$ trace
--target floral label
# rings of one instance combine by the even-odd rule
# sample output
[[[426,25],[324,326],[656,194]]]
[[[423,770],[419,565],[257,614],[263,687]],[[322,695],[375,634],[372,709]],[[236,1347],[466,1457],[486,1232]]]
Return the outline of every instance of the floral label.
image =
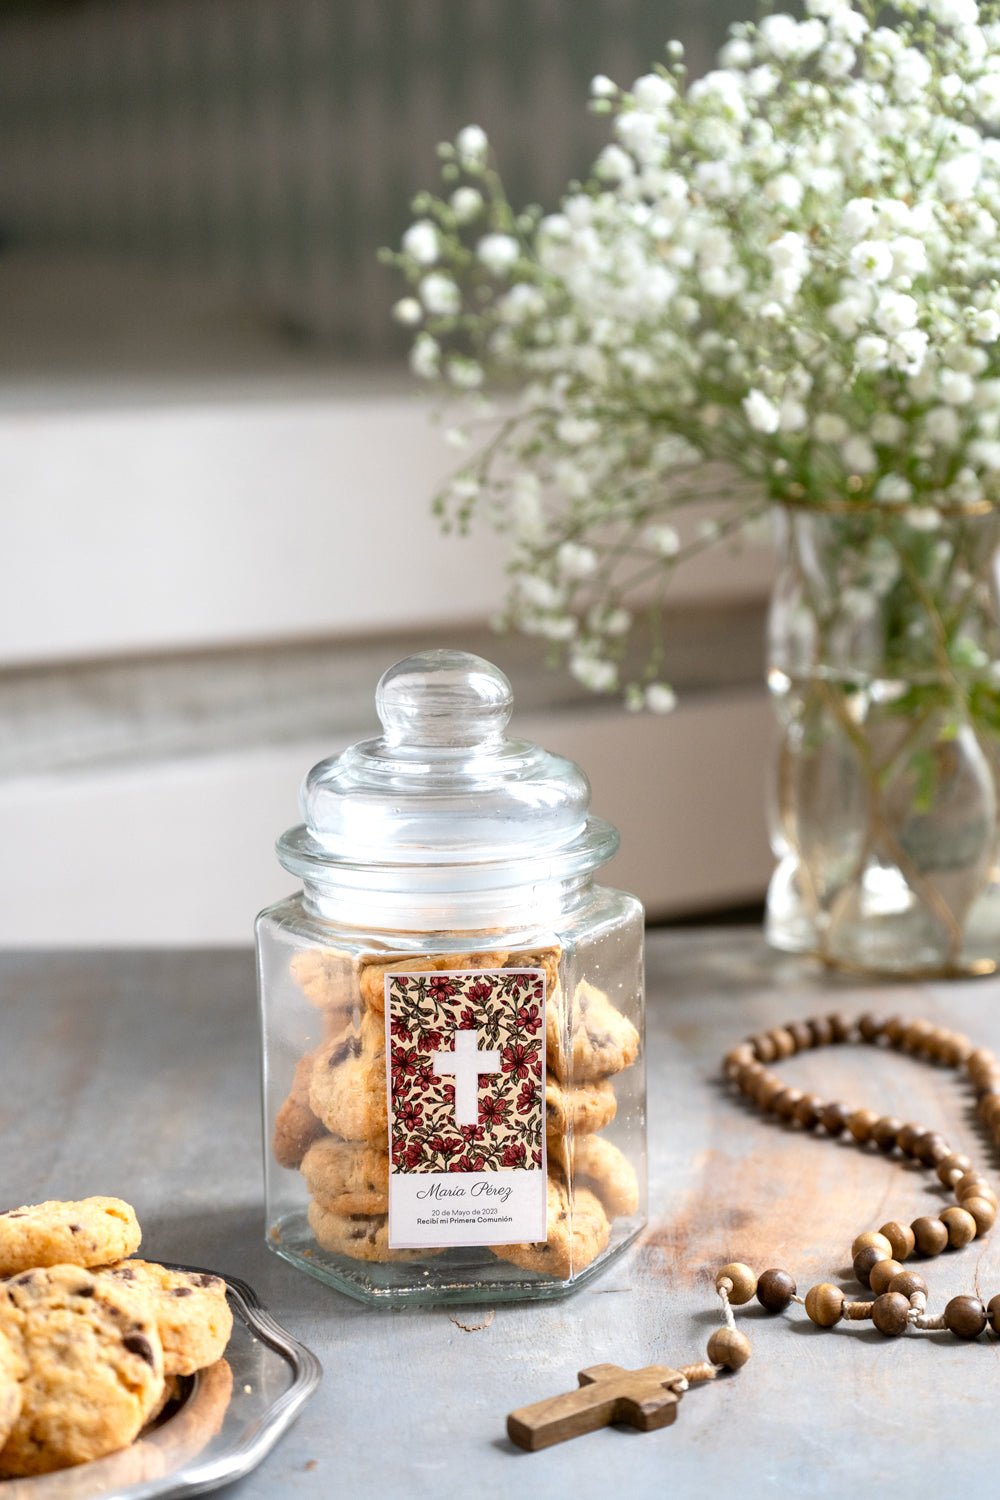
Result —
[[[390,1143],[389,1242],[394,1249],[538,1242],[546,1240],[545,1077],[545,975],[541,969],[400,973],[385,975],[386,1052]]]

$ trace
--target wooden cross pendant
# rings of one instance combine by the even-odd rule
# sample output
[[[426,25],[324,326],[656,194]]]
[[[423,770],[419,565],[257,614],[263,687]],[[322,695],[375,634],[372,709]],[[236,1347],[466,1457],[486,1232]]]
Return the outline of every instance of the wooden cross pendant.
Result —
[[[508,1415],[507,1429],[510,1439],[524,1450],[535,1451],[617,1422],[627,1423],[643,1432],[671,1425],[675,1419],[678,1403],[686,1383],[681,1371],[656,1365],[630,1371],[612,1364],[601,1364],[579,1372],[580,1389],[524,1407]]]

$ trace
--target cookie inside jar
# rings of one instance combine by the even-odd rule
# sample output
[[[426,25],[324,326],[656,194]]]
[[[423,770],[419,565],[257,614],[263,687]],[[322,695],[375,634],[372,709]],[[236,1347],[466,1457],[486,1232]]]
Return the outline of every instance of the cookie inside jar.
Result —
[[[385,734],[313,769],[302,790],[307,822],[278,843],[283,864],[303,877],[303,892],[261,914],[258,924],[267,1143],[265,1168],[269,1243],[280,1255],[341,1290],[367,1301],[463,1301],[562,1296],[621,1252],[645,1222],[645,1087],[642,1036],[642,907],[632,896],[596,885],[592,873],[617,847],[617,834],[588,813],[589,787],[577,766],[503,734],[510,711],[510,686],[495,667],[458,653],[427,653],[387,672],[376,696]]]

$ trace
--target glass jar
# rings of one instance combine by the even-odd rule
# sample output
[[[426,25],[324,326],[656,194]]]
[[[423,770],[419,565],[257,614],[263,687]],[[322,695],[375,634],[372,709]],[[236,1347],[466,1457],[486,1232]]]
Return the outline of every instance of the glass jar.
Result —
[[[769,683],[777,711],[780,733],[771,824],[777,864],[768,895],[767,936],[780,949],[815,953],[829,965],[859,972],[905,976],[954,976],[993,973],[1000,963],[1000,875],[998,871],[998,729],[1000,725],[1000,655],[996,579],[1000,522],[995,514],[943,514],[845,506],[827,511],[792,510],[781,515],[782,564],[772,602],[769,633]]]
[[[344,1292],[372,1303],[492,1301],[560,1296],[582,1283],[622,1251],[645,1223],[645,1090],[641,904],[632,896],[594,884],[594,872],[618,849],[617,831],[588,813],[590,785],[574,763],[504,734],[512,706],[510,683],[496,667],[467,653],[436,651],[405,659],[383,675],[375,698],[384,733],[314,767],[302,785],[303,823],[277,842],[281,864],[303,881],[301,892],[261,913],[257,926],[264,1069],[265,1185],[268,1243],[280,1256]]]

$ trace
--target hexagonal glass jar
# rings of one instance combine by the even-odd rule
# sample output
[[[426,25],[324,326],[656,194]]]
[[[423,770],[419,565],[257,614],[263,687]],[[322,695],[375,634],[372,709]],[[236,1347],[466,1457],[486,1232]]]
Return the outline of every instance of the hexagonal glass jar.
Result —
[[[301,891],[259,915],[257,933],[264,1069],[265,1183],[268,1244],[277,1254],[341,1291],[375,1304],[546,1298],[570,1292],[620,1253],[645,1223],[646,1134],[641,905],[633,896],[595,884],[594,873],[618,848],[617,831],[589,813],[590,785],[574,763],[505,734],[512,704],[509,682],[497,668],[475,656],[441,650],[407,658],[384,674],[375,697],[384,733],[312,768],[301,789],[304,823],[278,840],[279,859],[302,883]]]

